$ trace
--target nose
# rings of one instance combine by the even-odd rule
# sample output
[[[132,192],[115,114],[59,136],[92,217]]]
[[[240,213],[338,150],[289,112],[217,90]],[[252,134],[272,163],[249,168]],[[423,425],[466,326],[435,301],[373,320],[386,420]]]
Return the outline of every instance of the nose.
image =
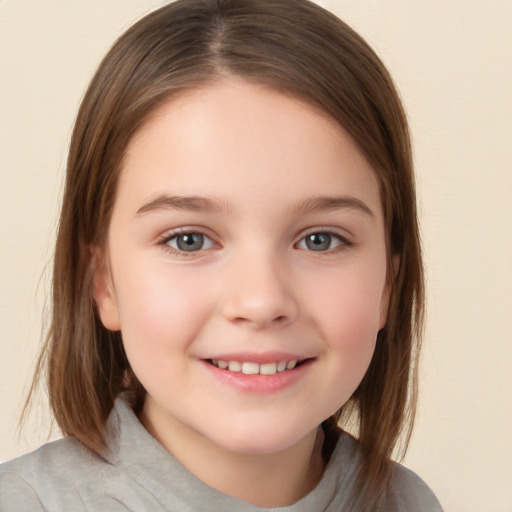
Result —
[[[228,291],[222,304],[222,313],[228,321],[248,326],[253,329],[260,329],[272,326],[283,326],[294,322],[298,314],[298,304],[292,289],[292,281],[285,269],[280,266],[275,256],[257,257],[253,256],[249,258],[241,258],[236,262],[234,262],[227,278],[228,282],[226,287]]]

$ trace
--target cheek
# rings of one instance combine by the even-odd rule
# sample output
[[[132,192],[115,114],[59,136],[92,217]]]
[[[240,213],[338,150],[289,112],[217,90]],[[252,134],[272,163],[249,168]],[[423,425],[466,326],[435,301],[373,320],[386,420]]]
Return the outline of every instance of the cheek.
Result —
[[[116,290],[122,334],[128,357],[148,360],[153,359],[160,360],[164,359],[178,349],[188,346],[193,340],[205,317],[207,306],[204,291],[204,283],[199,276],[191,273],[177,271],[164,262],[141,265],[139,271],[136,266],[127,262],[125,267],[127,271],[122,279],[118,279],[119,285]],[[201,296],[205,300],[197,300]]]
[[[332,340],[333,338],[348,343],[352,342],[356,344],[369,337],[371,339],[375,338],[380,328],[383,292],[385,284],[385,278],[384,273],[374,273],[347,272],[325,280],[323,286],[316,287],[312,301],[317,311],[317,316],[322,318],[322,323],[329,332],[327,337]]]
[[[157,396],[163,391],[168,392],[184,393],[195,384],[188,379],[190,365],[189,348],[208,317],[208,300],[203,293],[204,283],[199,276],[184,272],[179,272],[163,262],[153,262],[149,265],[126,265],[126,278],[120,279],[120,285],[116,292],[118,302],[123,343],[130,366],[139,380],[150,395]]]
[[[318,327],[327,346],[334,383],[332,390],[338,406],[347,400],[360,383],[369,365],[374,352],[378,332],[380,328],[382,287],[375,285],[386,279],[380,275],[354,272],[342,275],[325,282],[322,294],[318,288],[311,302],[315,305],[315,315]]]

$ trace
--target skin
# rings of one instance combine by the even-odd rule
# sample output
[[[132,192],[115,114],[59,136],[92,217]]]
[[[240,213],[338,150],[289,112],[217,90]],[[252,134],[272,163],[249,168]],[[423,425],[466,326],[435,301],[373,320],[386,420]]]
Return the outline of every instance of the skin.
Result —
[[[384,326],[388,300],[384,224],[378,184],[374,173],[348,134],[332,119],[307,104],[260,85],[232,78],[171,98],[145,124],[130,143],[123,166],[103,260],[96,273],[94,292],[103,324],[110,330],[121,330],[129,363],[148,393],[140,420],[151,434],[189,470],[212,487],[263,507],[286,506],[299,500],[318,483],[324,468],[320,453],[322,436],[319,424],[345,403],[357,387],[370,363],[378,330]],[[263,357],[277,353],[311,359],[290,383],[277,389],[243,390],[221,378],[206,360],[228,354]],[[193,209],[171,206],[168,196],[199,196],[213,201],[214,211],[195,201]],[[204,244],[192,252],[179,251],[182,232],[205,234]],[[331,232],[331,244],[316,251],[304,241],[307,234]],[[305,208],[303,204],[315,196],[343,197],[329,207]]]

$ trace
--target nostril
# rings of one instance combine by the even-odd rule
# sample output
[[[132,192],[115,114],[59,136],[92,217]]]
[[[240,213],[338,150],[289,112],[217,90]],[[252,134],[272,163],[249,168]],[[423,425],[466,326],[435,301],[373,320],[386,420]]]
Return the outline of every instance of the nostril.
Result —
[[[257,323],[266,324],[267,322],[268,321],[258,319],[254,319],[254,315],[253,317],[245,317],[241,316],[233,319],[235,322],[251,324],[253,323]],[[269,322],[278,324],[285,323],[287,320],[287,316],[283,315],[281,315],[274,318]]]

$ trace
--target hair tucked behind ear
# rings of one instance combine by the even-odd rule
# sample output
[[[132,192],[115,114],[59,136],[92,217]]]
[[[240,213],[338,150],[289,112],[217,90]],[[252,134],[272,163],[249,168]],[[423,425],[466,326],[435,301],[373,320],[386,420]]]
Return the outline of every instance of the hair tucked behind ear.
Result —
[[[380,186],[385,216],[391,296],[386,325],[378,335],[376,351],[367,374],[351,400],[339,412],[340,419],[357,418],[357,432],[366,460],[360,476],[360,493],[354,500],[354,511],[377,510],[390,472],[387,462],[402,432],[406,447],[412,426],[416,396],[416,365],[423,313],[423,278],[410,143],[406,118],[391,78],[377,56],[356,33],[336,17],[307,0],[179,0],[151,13],[133,26],[112,47],[93,78],[80,107],[71,142],[67,168],[66,182],[55,251],[52,296],[53,305],[51,326],[38,363],[35,380],[45,373],[53,412],[63,434],[75,436],[95,450],[104,449],[105,423],[119,392],[128,390],[136,412],[143,405],[144,391],[132,373],[123,349],[121,333],[107,331],[99,320],[91,290],[95,265],[90,249],[104,249],[123,156],[132,136],[164,100],[185,90],[203,86],[227,76],[239,76],[311,102],[340,123],[348,131],[373,168]]]

